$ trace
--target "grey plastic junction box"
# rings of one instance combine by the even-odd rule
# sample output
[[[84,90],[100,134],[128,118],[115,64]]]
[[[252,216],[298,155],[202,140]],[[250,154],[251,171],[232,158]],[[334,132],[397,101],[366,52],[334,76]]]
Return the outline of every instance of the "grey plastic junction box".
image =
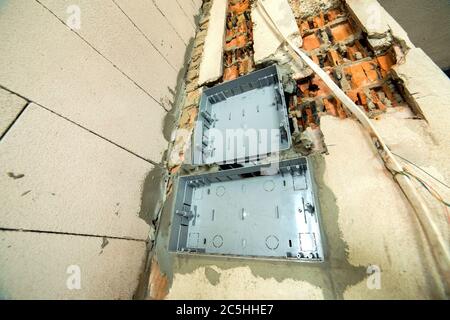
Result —
[[[194,133],[193,144],[193,164],[232,163],[237,163],[256,160],[264,157],[268,154],[288,149],[291,145],[291,136],[289,128],[288,116],[283,87],[277,67],[274,65],[205,90],[202,95],[199,108],[199,114]]]
[[[269,165],[250,166],[205,174],[180,177],[176,187],[176,196],[173,212],[169,248],[171,252],[271,259],[285,259],[297,261],[323,261],[323,252],[319,222],[319,209],[317,205],[312,178],[307,158],[300,158]]]

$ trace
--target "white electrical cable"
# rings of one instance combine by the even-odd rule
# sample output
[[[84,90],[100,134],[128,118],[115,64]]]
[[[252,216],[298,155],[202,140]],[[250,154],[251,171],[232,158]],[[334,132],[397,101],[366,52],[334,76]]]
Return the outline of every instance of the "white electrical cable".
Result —
[[[354,103],[324,71],[286,37],[282,33],[264,6],[263,0],[259,0],[257,6],[261,9],[263,17],[274,30],[309,67],[319,76],[350,113],[354,115],[368,132],[372,139],[372,143],[374,144],[387,168],[393,173],[396,180],[414,209],[430,244],[431,250],[442,275],[446,288],[450,287],[450,253],[440,231],[432,219],[430,210],[425,203],[410,179],[404,174],[404,170],[400,163],[397,161],[363,110]]]

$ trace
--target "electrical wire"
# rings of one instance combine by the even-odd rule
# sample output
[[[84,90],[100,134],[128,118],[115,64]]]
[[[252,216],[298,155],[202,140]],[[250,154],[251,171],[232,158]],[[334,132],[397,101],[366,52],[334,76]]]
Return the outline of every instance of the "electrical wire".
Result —
[[[438,192],[432,187],[423,180],[414,175],[410,173],[409,173],[411,176],[415,178],[418,182],[422,184],[423,187],[439,201],[443,203],[445,206],[450,207],[450,203],[446,202]]]
[[[448,224],[449,222],[450,224],[450,215],[448,209],[449,206],[450,208],[450,204],[444,200],[442,196],[432,187],[423,180],[411,173],[405,170],[408,174],[417,180],[433,197],[437,200],[444,205],[445,212]]]
[[[444,205],[445,212],[446,218],[448,223],[450,223],[450,213],[448,209],[449,206],[450,208],[450,203],[444,200],[442,196],[435,189],[422,179],[418,177],[407,170],[405,168],[403,171],[399,172],[394,172],[394,177],[395,177],[400,174],[400,175],[404,175],[408,177],[411,177],[418,181],[425,190],[429,193],[438,201]]]
[[[354,115],[368,132],[379,154],[386,166],[390,166],[397,171],[404,171],[404,168],[389,150],[373,124],[362,109],[357,106],[328,75],[325,71],[320,68],[308,55],[299,49],[288,37],[283,34],[266,9],[263,0],[259,0],[257,3],[263,17],[271,28],[281,40],[287,44],[304,63],[311,68],[316,75],[320,77],[338,100],[340,100],[349,112]],[[398,177],[397,182],[413,207],[415,213],[421,224],[429,242],[432,253],[441,272],[441,277],[446,288],[450,286],[450,253],[447,248],[447,242],[444,238],[441,231],[431,217],[432,213],[409,177]]]
[[[441,184],[449,189],[450,189],[450,186],[449,186],[432,175],[417,165],[415,164],[411,161],[391,151],[391,153],[399,158],[412,165],[426,174]]]
[[[424,189],[428,192],[438,201],[443,204],[446,212],[447,221],[450,222],[450,214],[447,207],[450,207],[450,203],[445,200],[435,189],[422,179],[408,171],[409,170],[404,169],[404,170],[401,174],[406,173],[406,175],[412,177],[419,182]],[[449,189],[450,187],[446,184],[435,177],[417,165],[411,161],[397,154],[391,150],[391,153],[409,164],[420,170],[426,174],[433,179]],[[401,173],[397,171],[394,175]]]
[[[438,201],[444,205],[447,220],[450,224],[450,214],[448,208],[449,206],[450,208],[450,203],[444,200],[444,198],[435,189],[422,179],[408,171],[409,170],[404,169],[404,173],[408,176],[412,177],[419,182],[424,189],[429,193]],[[420,170],[436,181],[440,183],[442,185],[450,189],[450,187],[446,185],[446,184],[435,177],[411,161],[391,151],[392,154],[398,157],[406,162],[411,165]]]

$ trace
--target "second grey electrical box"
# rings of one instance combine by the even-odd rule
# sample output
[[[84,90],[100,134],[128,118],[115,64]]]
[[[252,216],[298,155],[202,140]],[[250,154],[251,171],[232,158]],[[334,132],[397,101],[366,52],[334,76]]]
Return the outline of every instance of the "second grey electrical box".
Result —
[[[256,160],[272,153],[288,149],[291,143],[287,109],[285,101],[284,92],[277,67],[274,65],[217,86],[205,90],[202,95],[199,110],[199,114],[195,129],[193,143],[193,163],[198,165],[216,163],[220,164],[227,163],[235,163]]]
[[[320,213],[315,196],[311,172],[306,157],[267,165],[250,166],[213,173],[180,177],[176,189],[176,199],[172,218],[169,251],[173,252],[276,259],[285,259],[297,261],[323,261],[323,252],[320,228]]]

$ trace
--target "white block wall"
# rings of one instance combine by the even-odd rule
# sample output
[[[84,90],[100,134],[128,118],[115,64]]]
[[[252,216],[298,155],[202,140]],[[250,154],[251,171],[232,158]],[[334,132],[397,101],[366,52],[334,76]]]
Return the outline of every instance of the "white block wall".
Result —
[[[0,259],[0,298],[131,298],[136,288],[146,252],[145,242],[151,228],[139,216],[144,179],[160,161],[168,145],[163,133],[165,117],[171,108],[177,84],[183,76],[186,52],[195,35],[197,15],[201,6],[201,0],[8,0],[0,2]],[[68,290],[66,286],[66,266],[79,264],[86,280],[80,290]],[[80,29],[70,29],[69,24],[74,16],[73,5],[79,7]]]

